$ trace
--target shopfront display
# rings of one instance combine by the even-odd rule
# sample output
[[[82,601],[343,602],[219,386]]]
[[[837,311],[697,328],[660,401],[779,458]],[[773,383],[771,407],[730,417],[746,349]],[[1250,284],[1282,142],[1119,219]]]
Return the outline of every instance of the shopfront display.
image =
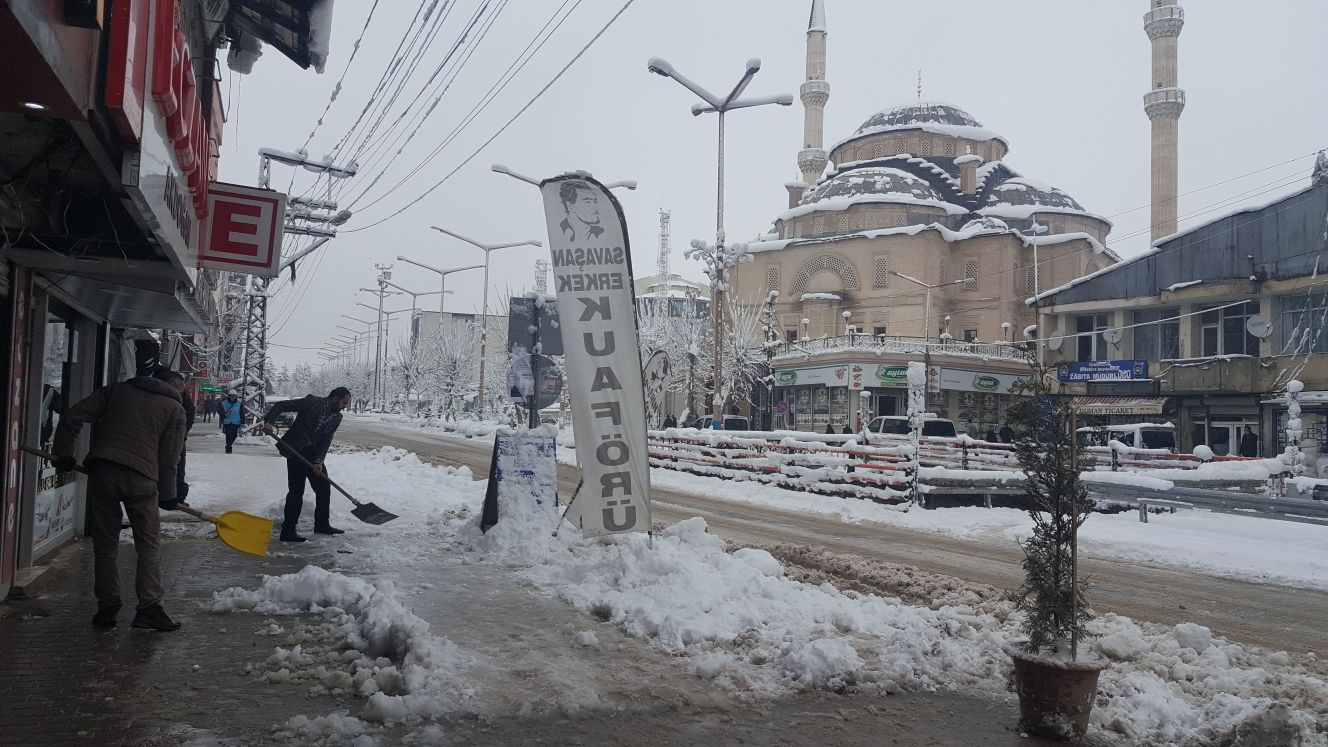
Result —
[[[71,369],[78,363],[79,337],[71,322],[53,311],[47,313],[45,324],[45,342],[40,381],[41,395],[39,410],[38,447],[45,451],[51,451],[55,431],[59,424],[61,415],[69,404]],[[58,472],[46,459],[39,460],[32,515],[31,553],[34,560],[75,533],[77,523],[79,488],[76,472]]]

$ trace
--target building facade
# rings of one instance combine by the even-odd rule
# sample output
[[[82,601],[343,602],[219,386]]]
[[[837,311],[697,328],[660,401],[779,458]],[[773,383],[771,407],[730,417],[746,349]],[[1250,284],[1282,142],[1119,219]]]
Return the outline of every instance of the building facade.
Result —
[[[1270,457],[1285,448],[1287,382],[1295,378],[1304,384],[1304,441],[1317,450],[1328,440],[1328,286],[1323,278],[1324,261],[1328,258],[1328,157],[1319,154],[1309,186],[1263,207],[1241,210],[1158,241],[1149,252],[1044,293],[1034,300],[1045,342],[1044,361],[1056,369],[1058,391],[1075,396],[1085,412],[1097,412],[1096,422],[1168,421],[1176,425],[1178,446],[1187,451],[1204,444],[1220,455],[1237,453],[1245,426],[1259,437],[1259,454]]]

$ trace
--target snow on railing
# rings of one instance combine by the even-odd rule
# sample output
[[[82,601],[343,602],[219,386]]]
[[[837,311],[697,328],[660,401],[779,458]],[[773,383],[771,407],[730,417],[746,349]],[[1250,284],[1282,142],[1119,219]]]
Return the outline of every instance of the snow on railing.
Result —
[[[781,342],[775,349],[774,360],[797,358],[804,358],[810,355],[837,352],[923,354],[1031,362],[1033,353],[1018,346],[1003,342],[984,343],[941,340],[935,338],[874,335],[863,333],[849,334],[796,341]]]

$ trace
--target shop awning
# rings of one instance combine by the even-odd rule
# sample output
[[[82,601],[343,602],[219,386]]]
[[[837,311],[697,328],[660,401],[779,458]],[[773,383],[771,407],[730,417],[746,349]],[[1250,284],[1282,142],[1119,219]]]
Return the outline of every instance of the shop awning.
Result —
[[[1167,397],[1109,396],[1076,396],[1071,398],[1071,406],[1079,415],[1162,415]]]

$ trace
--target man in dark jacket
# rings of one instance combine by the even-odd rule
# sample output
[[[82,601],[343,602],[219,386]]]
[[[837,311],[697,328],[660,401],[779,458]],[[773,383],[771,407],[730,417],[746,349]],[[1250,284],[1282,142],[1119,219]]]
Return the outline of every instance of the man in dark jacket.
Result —
[[[288,490],[280,539],[287,542],[303,542],[307,539],[299,535],[296,531],[303,504],[305,482],[309,483],[316,495],[314,533],[336,535],[345,532],[330,525],[330,485],[326,479],[326,469],[323,463],[335,433],[342,420],[341,411],[351,406],[352,396],[346,387],[337,387],[326,398],[309,395],[301,399],[278,402],[271,407],[265,416],[263,430],[268,435],[275,435],[274,424],[278,415],[285,412],[296,412],[296,419],[279,442],[279,451],[287,458]]]
[[[1259,456],[1259,440],[1258,435],[1254,434],[1250,426],[1245,425],[1239,443],[1239,455],[1243,457],[1255,457]]]
[[[130,522],[137,554],[136,591],[138,605],[132,627],[168,631],[180,627],[161,607],[162,591],[159,562],[160,528],[159,508],[176,509],[176,469],[184,446],[185,416],[180,396],[184,378],[177,372],[164,372],[157,378],[145,376],[103,387],[64,412],[54,437],[55,468],[63,471],[75,468],[74,452],[84,423],[94,423],[90,449],[84,461],[89,475],[89,523],[94,549],[94,589],[99,609],[92,622],[97,627],[115,627],[121,603],[117,559],[121,522],[121,504]]]
[[[185,414],[185,434],[186,440],[195,422],[196,410],[193,400],[187,393],[185,380],[175,372],[168,369],[158,369],[154,374],[154,378],[164,381],[179,392],[182,406]],[[188,505],[186,501],[189,491],[189,485],[186,480],[186,461],[187,449],[182,447],[176,473],[176,499],[179,504]]]

